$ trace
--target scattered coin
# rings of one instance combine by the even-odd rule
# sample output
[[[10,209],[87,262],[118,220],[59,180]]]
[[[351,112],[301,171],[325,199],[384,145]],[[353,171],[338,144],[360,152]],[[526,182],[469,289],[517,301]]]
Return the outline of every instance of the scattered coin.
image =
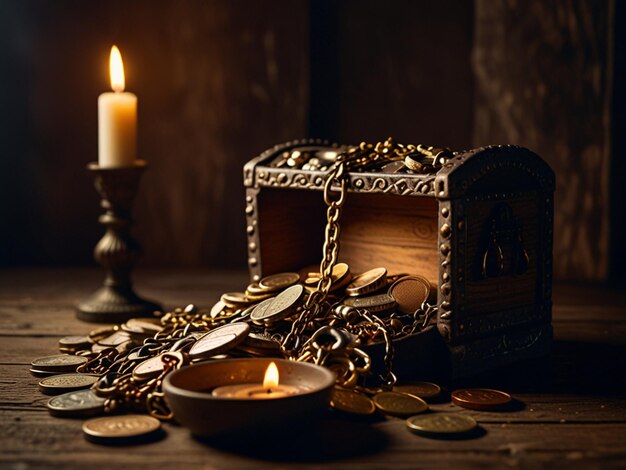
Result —
[[[85,357],[65,354],[55,355],[42,357],[35,359],[31,362],[32,370],[39,372],[53,372],[57,373],[62,372],[74,372],[77,367],[87,362],[87,358]]]
[[[80,350],[87,349],[91,348],[91,343],[88,336],[67,336],[59,339],[59,348],[60,352],[72,354]]]
[[[226,307],[226,305],[223,301],[219,300],[218,302],[214,304],[210,311],[210,317],[213,318],[220,316]]]
[[[426,382],[415,382],[407,384],[401,385],[396,385],[393,387],[393,391],[410,394],[426,400],[434,398],[441,394],[441,387],[437,384]]]
[[[349,267],[346,263],[337,263],[333,268],[331,275],[331,291],[337,290],[343,287],[351,281],[352,277]],[[306,285],[314,285],[318,283],[321,277],[320,272],[310,272],[304,282]]]
[[[38,387],[42,393],[50,395],[56,395],[73,391],[80,390],[91,387],[98,379],[98,376],[87,374],[81,374],[74,373],[70,374],[65,374],[57,375],[45,378],[39,382]]]
[[[496,390],[475,388],[477,389],[461,389],[453,391],[451,396],[453,403],[464,408],[483,411],[497,410],[501,409],[510,403],[512,399],[510,394]]]
[[[349,284],[346,287],[345,291],[348,296],[355,296],[366,295],[376,291],[385,286],[387,282],[386,279],[387,270],[383,267],[379,267],[365,272],[353,278]]]
[[[406,276],[394,282],[389,289],[389,293],[395,300],[398,306],[398,310],[404,313],[411,314],[417,311],[421,306],[430,296],[431,286],[428,280],[420,276]]]
[[[125,331],[116,331],[111,335],[105,338],[101,339],[97,342],[98,345],[105,348],[110,347],[115,347],[129,341],[131,338],[129,333]]]
[[[374,396],[373,401],[376,407],[384,413],[394,416],[405,417],[422,413],[428,410],[428,405],[421,398],[404,393],[392,392],[381,392]]]
[[[121,325],[121,329],[128,332],[141,335],[152,336],[157,333],[161,331],[163,327],[159,319],[143,318],[131,318],[125,323]]]
[[[273,299],[268,304],[265,308],[261,308],[261,304],[252,312],[250,317],[254,322],[273,323],[289,316],[293,313],[304,293],[304,287],[299,284],[290,287],[284,290]]]
[[[104,413],[104,408],[105,398],[98,397],[90,388],[85,390],[75,391],[56,396],[50,399],[46,405],[51,415],[59,417],[82,417],[95,416]]]
[[[335,387],[332,392],[330,404],[334,409],[354,414],[365,415],[372,414],[375,410],[375,406],[372,400],[363,394],[350,390]]]
[[[412,416],[406,420],[406,424],[410,431],[420,434],[431,435],[447,435],[468,433],[477,427],[477,423],[471,416],[454,413],[434,413],[424,415]]]
[[[194,360],[205,359],[229,351],[243,342],[248,335],[251,327],[246,323],[239,322],[225,325],[210,331],[196,341],[189,351],[190,358]]]
[[[164,365],[162,361],[162,353],[160,355],[147,359],[138,364],[133,370],[132,373],[133,378],[137,380],[146,380],[157,376],[162,373],[164,369]]]
[[[85,437],[89,440],[98,443],[123,443],[127,441],[133,441],[141,437],[146,437],[160,430],[161,425],[159,419],[144,415],[125,415],[117,416],[94,418],[86,421],[82,426]]]
[[[117,326],[109,327],[111,326],[104,326],[106,327],[101,327],[91,331],[88,336],[89,336],[89,340],[93,343],[95,343],[101,339],[105,338],[109,336],[119,329]]]
[[[234,308],[243,307],[250,305],[252,301],[246,297],[245,293],[241,292],[229,292],[222,295],[220,300],[228,307]]]
[[[67,371],[44,371],[33,369],[32,368],[28,371],[30,372],[32,376],[39,378],[49,377],[61,374],[67,373]]]
[[[262,301],[255,306],[254,307],[250,314],[250,318],[254,323],[264,325],[263,318],[265,317],[266,311],[269,307],[273,301],[275,297],[271,297]]]
[[[350,297],[343,301],[344,304],[355,308],[363,308],[375,313],[387,312],[393,310],[397,305],[396,301],[390,294],[385,293],[376,295],[364,297]]]
[[[259,281],[259,287],[268,291],[273,292],[282,290],[287,288],[297,283],[300,279],[299,273],[287,272],[270,275],[263,278]]]
[[[278,351],[280,348],[280,344],[275,340],[267,333],[262,332],[260,333],[251,333],[245,338],[244,344],[252,348],[265,350],[270,352],[273,351]]]

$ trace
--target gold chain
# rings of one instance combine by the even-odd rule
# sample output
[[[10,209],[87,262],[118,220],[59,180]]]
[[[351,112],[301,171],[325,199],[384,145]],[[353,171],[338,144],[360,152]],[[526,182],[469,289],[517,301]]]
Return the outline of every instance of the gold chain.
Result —
[[[312,321],[321,319],[328,310],[324,308],[332,283],[332,273],[338,259],[339,249],[340,220],[346,196],[349,171],[356,168],[363,170],[389,162],[404,159],[412,155],[430,158],[429,168],[438,169],[449,155],[449,151],[420,145],[403,145],[395,142],[391,137],[374,145],[363,142],[357,147],[350,148],[347,152],[338,155],[337,160],[328,171],[323,191],[323,196],[327,209],[325,233],[320,270],[321,276],[314,291],[308,297],[299,316],[293,322],[290,330],[281,343],[281,350],[286,357],[302,360],[313,357],[317,358],[316,362],[321,363],[320,357],[329,355],[315,355],[306,348],[312,343],[303,341],[303,333]],[[381,378],[385,388],[391,388],[396,380],[392,366],[395,350],[389,330],[380,318],[362,310],[357,312],[361,318],[374,326],[374,334],[380,331],[385,342],[385,350],[384,361],[386,372]],[[348,374],[349,376],[344,385],[353,384],[355,374]],[[360,349],[352,348],[352,352],[364,353]],[[358,369],[347,364],[348,369]]]

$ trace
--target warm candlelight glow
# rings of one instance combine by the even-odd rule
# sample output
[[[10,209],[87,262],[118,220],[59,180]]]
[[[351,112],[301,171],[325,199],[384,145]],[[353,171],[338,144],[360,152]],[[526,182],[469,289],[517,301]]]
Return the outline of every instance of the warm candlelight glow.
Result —
[[[123,63],[122,59],[121,54],[117,46],[113,45],[111,49],[110,58],[110,77],[111,85],[112,89],[116,92],[123,92],[125,88],[125,80]]]
[[[267,368],[265,372],[263,383],[263,388],[266,390],[270,390],[279,386],[279,374],[278,369],[275,362],[271,362]]]

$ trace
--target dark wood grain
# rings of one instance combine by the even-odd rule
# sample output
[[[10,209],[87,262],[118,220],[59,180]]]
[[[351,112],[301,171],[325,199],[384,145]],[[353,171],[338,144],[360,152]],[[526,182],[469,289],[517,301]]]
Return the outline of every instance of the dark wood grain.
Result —
[[[0,78],[2,85],[0,121],[7,132],[5,168],[0,175],[0,210],[4,223],[15,228],[0,232],[0,265],[26,265],[36,263],[92,263],[92,249],[103,232],[98,222],[99,200],[86,164],[97,159],[97,96],[109,89],[108,56],[112,43],[119,45],[125,64],[127,89],[138,95],[138,153],[150,165],[141,185],[135,208],[135,233],[145,249],[143,262],[149,265],[219,265],[242,266],[245,261],[245,233],[241,168],[246,161],[271,144],[306,135],[308,96],[308,1],[281,0],[253,1],[182,1],[146,0],[79,3],[69,0],[52,3],[36,0],[31,2],[7,1],[0,6],[0,57],[6,69]]]
[[[318,468],[322,465],[334,468],[492,468],[515,467],[622,468],[626,463],[626,382],[620,371],[626,366],[626,292],[588,286],[556,286],[554,315],[555,343],[551,361],[503,370],[449,386],[493,386],[509,391],[519,402],[513,410],[501,412],[482,412],[463,410],[448,402],[432,404],[432,410],[458,412],[475,416],[483,430],[473,440],[444,441],[419,437],[408,432],[400,418],[376,419],[370,423],[329,413],[318,428],[305,426],[286,436],[257,436],[253,441],[207,442],[194,439],[184,428],[166,423],[164,440],[142,446],[107,448],[83,440],[80,420],[52,418],[44,408],[48,397],[39,393],[36,386],[38,379],[28,373],[29,364],[34,356],[53,353],[59,337],[65,334],[85,334],[92,326],[74,319],[73,302],[89,292],[101,276],[97,270],[26,269],[0,272],[0,466],[10,468],[78,468],[93,467],[226,468]],[[143,271],[139,277],[142,290],[170,305],[183,305],[187,298],[199,303],[223,290],[239,289],[248,281],[246,272],[170,271]],[[609,331],[610,342],[602,340],[602,329]]]
[[[474,144],[481,145],[497,142],[517,143],[526,146],[544,157],[557,173],[554,243],[554,276],[565,279],[603,279],[607,277],[610,256],[609,239],[610,200],[609,169],[611,164],[612,48],[612,25],[615,20],[610,2],[592,0],[547,2],[539,0],[519,2],[476,0],[473,60],[476,85]]]

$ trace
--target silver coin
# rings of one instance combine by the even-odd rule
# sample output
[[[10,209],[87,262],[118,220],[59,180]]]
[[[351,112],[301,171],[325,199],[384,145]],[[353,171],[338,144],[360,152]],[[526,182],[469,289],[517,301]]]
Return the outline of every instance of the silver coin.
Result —
[[[104,413],[104,407],[105,399],[97,396],[90,388],[85,390],[74,391],[53,397],[47,402],[47,407],[51,415],[61,417],[81,417],[96,416]]]
[[[265,316],[267,310],[272,303],[276,297],[272,297],[265,300],[256,305],[250,313],[250,319],[255,323],[259,324],[263,324],[263,319]]]
[[[217,328],[207,333],[194,344],[189,351],[189,357],[194,360],[203,359],[227,352],[243,342],[248,335],[251,327],[246,323],[232,323]]]
[[[87,362],[87,357],[64,354],[60,355],[55,355],[42,357],[34,359],[31,363],[32,369],[37,371],[48,372],[75,371],[77,367]]]
[[[54,395],[83,389],[91,387],[98,379],[98,376],[87,374],[80,374],[74,373],[72,374],[65,374],[57,375],[45,378],[39,382],[38,387],[41,392],[45,394]]]
[[[284,290],[274,298],[272,302],[264,310],[254,310],[251,314],[251,319],[256,322],[262,321],[263,323],[275,322],[289,316],[293,311],[304,294],[304,287],[299,284],[290,287]]]

